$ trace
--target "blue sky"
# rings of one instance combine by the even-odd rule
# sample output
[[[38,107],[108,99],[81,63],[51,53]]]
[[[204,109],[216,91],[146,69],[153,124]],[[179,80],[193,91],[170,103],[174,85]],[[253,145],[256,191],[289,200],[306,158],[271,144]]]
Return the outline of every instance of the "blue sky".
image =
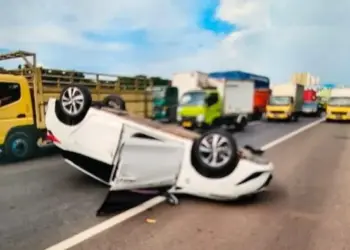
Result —
[[[0,50],[12,50],[21,49],[36,52],[40,63],[47,67],[95,71],[125,75],[145,74],[170,77],[174,72],[198,70],[209,72],[219,70],[242,70],[270,77],[273,82],[287,82],[294,71],[306,71],[318,76],[325,82],[348,82],[348,66],[350,62],[350,37],[348,30],[350,23],[350,2],[346,0],[338,0],[337,5],[322,0],[179,0],[60,0],[59,5],[45,0],[6,1],[7,9],[0,9],[2,20],[0,24]]]

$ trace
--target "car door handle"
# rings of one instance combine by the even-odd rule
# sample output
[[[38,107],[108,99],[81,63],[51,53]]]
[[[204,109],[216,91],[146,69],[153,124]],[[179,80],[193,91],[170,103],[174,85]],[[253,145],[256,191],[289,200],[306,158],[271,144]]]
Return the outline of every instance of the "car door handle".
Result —
[[[25,118],[26,116],[26,115],[22,113],[23,114],[19,114],[18,113],[17,118]]]

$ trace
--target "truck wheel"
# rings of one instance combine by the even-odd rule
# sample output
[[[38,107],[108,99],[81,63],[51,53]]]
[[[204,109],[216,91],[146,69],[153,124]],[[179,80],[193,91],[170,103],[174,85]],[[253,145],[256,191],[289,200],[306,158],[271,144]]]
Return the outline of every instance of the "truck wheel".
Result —
[[[116,95],[109,95],[105,97],[102,102],[102,105],[107,107],[114,108],[119,110],[126,111],[126,104],[124,100],[120,96]]]
[[[293,122],[298,122],[299,118],[300,117],[296,114],[292,116],[293,118]]]
[[[92,98],[90,93],[87,87],[83,86],[75,85],[71,85],[64,88],[61,93],[59,98],[58,105],[56,105],[56,114],[60,121],[67,125],[75,125],[81,122],[84,118],[92,104]]]
[[[203,176],[209,178],[221,178],[225,177],[233,172],[236,167],[238,163],[239,159],[237,152],[237,145],[234,139],[230,133],[223,129],[214,129],[204,133],[199,138],[194,141],[192,149],[192,163],[197,172]]]
[[[5,154],[8,159],[12,161],[17,161],[27,159],[33,156],[35,152],[36,147],[36,143],[33,137],[34,136],[32,136],[25,132],[16,132],[12,134],[6,139],[5,146]]]

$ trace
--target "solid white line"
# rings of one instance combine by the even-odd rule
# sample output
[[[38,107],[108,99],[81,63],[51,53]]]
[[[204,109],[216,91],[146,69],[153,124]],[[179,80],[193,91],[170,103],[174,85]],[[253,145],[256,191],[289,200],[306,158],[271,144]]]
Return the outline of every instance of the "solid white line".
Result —
[[[249,123],[248,122],[248,126],[253,126],[258,125],[263,123],[260,121],[253,121]]]
[[[293,137],[315,126],[319,124],[324,121],[325,121],[325,118],[321,118],[311,123],[296,130],[275,140],[265,145],[260,149],[265,150],[266,150],[271,148]]]
[[[48,248],[44,250],[66,250],[75,246],[103,232],[110,228],[119,224],[159,204],[165,201],[165,197],[161,196],[158,196],[144,203],[143,203],[138,206],[128,210],[109,219],[75,235]],[[290,133],[263,146],[261,150],[267,150],[303,132],[321,123],[326,118],[323,118],[316,121],[298,129]]]
[[[65,250],[77,245],[90,238],[116,225],[121,223],[126,220],[135,216],[165,201],[165,196],[158,196],[138,206],[128,210],[109,219],[88,229],[69,238],[61,242],[46,249],[47,250]]]

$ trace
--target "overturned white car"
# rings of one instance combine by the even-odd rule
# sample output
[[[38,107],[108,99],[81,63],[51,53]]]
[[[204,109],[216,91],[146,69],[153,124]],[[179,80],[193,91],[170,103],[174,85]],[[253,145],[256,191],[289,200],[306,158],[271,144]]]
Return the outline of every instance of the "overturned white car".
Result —
[[[263,152],[247,146],[241,149],[237,148],[236,142],[231,134],[221,129],[214,129],[201,135],[184,129],[175,125],[167,125],[146,119],[134,116],[118,108],[124,106],[123,100],[116,96],[112,99],[119,105],[92,105],[91,95],[88,90],[81,86],[69,86],[62,91],[59,100],[53,99],[49,100],[46,118],[46,123],[49,137],[62,151],[62,155],[68,163],[84,173],[110,186],[110,191],[156,188],[167,187],[166,193],[172,203],[178,203],[175,194],[187,194],[217,200],[230,200],[264,190],[272,178],[273,164],[262,157]]]

